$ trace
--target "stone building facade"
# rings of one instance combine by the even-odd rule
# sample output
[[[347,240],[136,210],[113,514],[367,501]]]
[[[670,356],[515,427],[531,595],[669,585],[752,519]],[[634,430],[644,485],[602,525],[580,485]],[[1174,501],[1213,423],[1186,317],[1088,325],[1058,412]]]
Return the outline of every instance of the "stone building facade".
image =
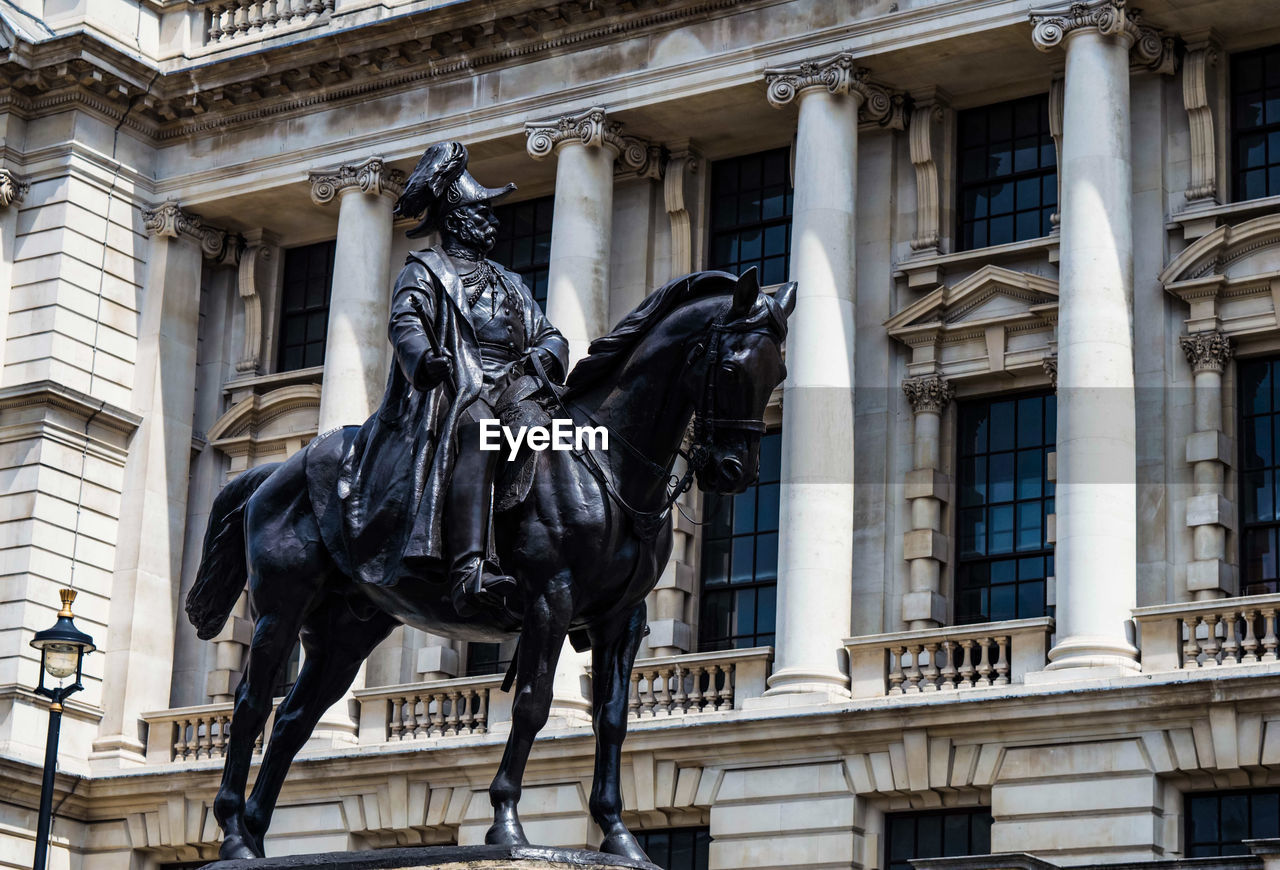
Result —
[[[676,551],[649,603],[651,633],[636,669],[623,781],[628,820],[666,867],[907,869],[909,860],[1013,851],[1065,866],[1245,854],[1244,840],[1280,837],[1280,540],[1280,18],[1268,0],[1152,0],[1141,13],[1119,0],[1040,8],[1012,0],[469,0],[72,0],[15,0],[0,7],[0,866],[30,867],[46,717],[30,635],[52,623],[60,586],[75,586],[79,622],[100,644],[64,720],[51,863],[58,870],[156,870],[210,859],[219,839],[210,808],[251,621],[242,607],[214,643],[199,643],[180,613],[214,494],[241,470],[286,457],[331,426],[362,421],[378,401],[389,361],[384,325],[391,277],[411,247],[390,210],[407,171],[430,141],[461,139],[482,182],[521,184],[503,210],[499,256],[523,273],[578,356],[651,289],[690,269],[759,267],[765,282],[799,281],[784,383],[771,405],[759,484],[734,500],[690,493],[675,521]],[[296,763],[267,843],[271,853],[480,841],[489,818],[486,790],[510,717],[499,679],[510,647],[460,644],[404,628],[380,647]],[[592,751],[582,657],[565,654],[552,722],[530,765],[522,811],[530,836],[549,844],[584,846],[599,840],[585,812]],[[994,857],[982,866],[1047,866]]]

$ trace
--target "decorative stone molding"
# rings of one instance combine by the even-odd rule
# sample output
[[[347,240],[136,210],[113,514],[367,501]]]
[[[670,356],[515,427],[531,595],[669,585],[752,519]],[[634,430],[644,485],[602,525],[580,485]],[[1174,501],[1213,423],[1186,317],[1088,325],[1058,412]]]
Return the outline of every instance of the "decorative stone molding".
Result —
[[[218,228],[206,226],[198,216],[182,210],[178,201],[169,200],[154,208],[142,207],[141,211],[145,230],[149,236],[160,238],[177,238],[184,237],[199,243],[204,256],[211,259],[216,259],[222,256],[227,240],[227,234]]]
[[[1057,354],[1052,354],[1044,357],[1042,361],[1042,367],[1049,378],[1051,383],[1056,390],[1058,382],[1058,359]]]
[[[1179,337],[1179,343],[1195,373],[1209,371],[1222,373],[1233,354],[1233,346],[1230,338],[1221,331],[1195,333]]]
[[[926,413],[941,414],[954,397],[955,390],[951,382],[937,375],[910,378],[903,381],[902,388],[915,414]]]
[[[1222,50],[1215,40],[1210,38],[1189,45],[1182,64],[1182,91],[1184,107],[1188,116],[1191,149],[1190,180],[1184,196],[1190,205],[1218,205],[1219,176],[1213,106],[1217,81],[1216,73],[1221,61]]]
[[[1064,111],[1065,79],[1060,75],[1054,77],[1050,85],[1049,95],[1048,116],[1051,137],[1054,141],[1056,166],[1061,166],[1064,123]],[[1057,206],[1050,217],[1052,232],[1060,231],[1061,185],[1061,172],[1057,173]]]
[[[666,158],[666,150],[662,145],[647,143],[633,137],[623,137],[626,142],[634,141],[643,145],[645,154],[643,161],[637,164],[627,161],[636,157],[638,153],[629,149],[623,152],[615,163],[614,172],[616,178],[640,177],[655,181],[661,181],[665,172]]]
[[[616,153],[620,168],[643,175],[651,161],[650,144],[643,139],[624,135],[622,122],[610,120],[606,110],[601,107],[592,107],[578,113],[563,115],[551,120],[526,122],[525,127],[527,153],[533,158],[542,159],[549,156],[562,144],[575,143],[590,147],[611,147]]]
[[[946,96],[936,89],[932,93],[915,100],[908,131],[910,157],[915,169],[917,203],[915,235],[909,243],[913,251],[936,254],[941,252],[942,212],[951,197],[945,195],[946,167],[950,165],[947,152],[950,141],[948,121],[950,117]]]
[[[264,341],[263,300],[267,300],[267,307],[274,306],[274,283],[278,247],[276,238],[262,229],[248,232],[243,239],[243,251],[239,259],[237,281],[238,294],[244,306],[244,341],[240,357],[235,364],[237,372],[244,374],[253,374],[259,372]]]
[[[1126,37],[1132,48],[1135,62],[1148,69],[1164,74],[1173,74],[1175,59],[1172,39],[1164,37],[1157,28],[1142,24],[1140,11],[1128,7],[1127,0],[1093,0],[1089,2],[1074,3],[1064,10],[1059,7],[1034,10],[1030,12],[1034,45],[1042,51],[1050,51],[1060,45],[1073,31],[1095,28],[1105,35]]]
[[[893,93],[883,86],[869,81],[869,69],[856,66],[853,54],[841,52],[826,58],[807,61],[788,67],[767,68],[764,72],[767,89],[767,100],[777,109],[795,100],[802,91],[813,88],[825,88],[829,93],[837,95],[855,94],[861,98],[859,113],[860,120],[900,130],[905,128],[905,100],[903,95]]]
[[[702,157],[692,144],[687,141],[671,149],[666,162],[663,187],[665,206],[671,225],[671,275],[682,275],[692,271],[694,261],[692,219],[686,200],[686,187],[698,171]]]
[[[387,168],[381,156],[374,156],[359,164],[345,164],[334,170],[308,172],[308,180],[311,185],[311,199],[317,204],[326,204],[342,194],[357,189],[363,193],[387,196],[395,200],[402,193],[406,177],[402,171]]]
[[[21,203],[29,190],[30,184],[21,180],[10,170],[6,168],[0,168],[0,209],[4,209],[15,203]]]

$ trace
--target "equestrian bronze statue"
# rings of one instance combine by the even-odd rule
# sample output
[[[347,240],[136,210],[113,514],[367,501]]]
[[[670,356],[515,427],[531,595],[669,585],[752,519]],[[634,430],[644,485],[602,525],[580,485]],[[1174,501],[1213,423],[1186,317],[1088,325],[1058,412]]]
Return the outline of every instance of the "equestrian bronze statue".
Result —
[[[645,596],[653,589],[672,549],[671,506],[693,477],[704,491],[739,494],[755,481],[765,405],[784,375],[782,347],[796,295],[793,283],[771,296],[760,291],[755,273],[700,272],[675,279],[651,294],[607,335],[595,341],[560,388],[567,346],[517,276],[486,258],[496,226],[489,203],[514,188],[486,189],[466,172],[467,151],[457,142],[427,148],[396,207],[398,215],[421,219],[410,236],[439,232],[440,244],[411,254],[395,285],[388,331],[395,352],[382,405],[364,424],[324,433],[284,462],[251,468],[226,485],[213,504],[197,579],[186,602],[188,616],[204,640],[219,633],[245,584],[256,623],[235,705],[215,814],[223,830],[221,858],[258,857],[288,767],[325,710],[345,695],[365,657],[400,623],[460,639],[493,642],[518,636],[511,732],[489,795],[495,813],[486,844],[526,845],[517,810],[524,770],[536,735],[547,721],[557,660],[566,637],[592,652],[591,695],[596,754],[589,810],[603,832],[601,851],[647,861],[622,819],[620,772],[631,670],[646,626]],[[606,429],[610,445],[508,454],[478,449],[480,422],[493,419],[518,427],[553,417]],[[305,652],[301,673],[280,706],[251,795],[244,799],[253,748],[271,709],[276,676],[299,635]],[[673,484],[674,462],[683,452],[689,473]],[[693,420],[691,447],[680,449]]]

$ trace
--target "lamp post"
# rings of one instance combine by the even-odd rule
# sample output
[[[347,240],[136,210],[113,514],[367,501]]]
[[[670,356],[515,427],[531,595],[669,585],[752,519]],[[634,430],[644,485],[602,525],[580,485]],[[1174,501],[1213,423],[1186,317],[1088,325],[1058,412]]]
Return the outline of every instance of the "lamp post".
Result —
[[[45,870],[51,823],[52,803],[63,702],[68,696],[82,689],[81,671],[84,654],[95,650],[92,638],[75,627],[71,606],[77,594],[74,589],[59,590],[62,604],[57,620],[51,628],[36,633],[31,642],[32,647],[41,651],[41,673],[36,693],[48,697],[51,701],[33,870]],[[45,687],[45,674],[60,682],[57,687]],[[69,685],[62,685],[61,681],[74,674],[76,679]]]

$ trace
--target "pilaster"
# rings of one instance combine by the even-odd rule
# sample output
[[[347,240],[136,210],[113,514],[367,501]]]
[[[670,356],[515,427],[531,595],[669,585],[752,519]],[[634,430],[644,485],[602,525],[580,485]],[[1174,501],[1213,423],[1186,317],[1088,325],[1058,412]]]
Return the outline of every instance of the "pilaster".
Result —
[[[949,479],[941,472],[941,417],[954,397],[954,386],[937,374],[904,380],[902,387],[914,415],[914,466],[907,476],[905,495],[911,507],[911,530],[904,534],[903,554],[910,567],[910,587],[903,597],[902,618],[911,631],[945,624],[947,603],[941,594],[941,567],[949,558],[951,542],[943,527],[942,510],[949,488]]]
[[[1193,495],[1187,500],[1185,523],[1193,530],[1193,558],[1186,568],[1186,590],[1194,601],[1237,595],[1236,569],[1227,559],[1226,536],[1235,526],[1234,506],[1225,498],[1225,475],[1235,453],[1224,430],[1222,390],[1223,374],[1233,354],[1232,340],[1219,330],[1180,336],[1179,343],[1193,372],[1195,385],[1195,431],[1187,437],[1186,459],[1193,469]]]

